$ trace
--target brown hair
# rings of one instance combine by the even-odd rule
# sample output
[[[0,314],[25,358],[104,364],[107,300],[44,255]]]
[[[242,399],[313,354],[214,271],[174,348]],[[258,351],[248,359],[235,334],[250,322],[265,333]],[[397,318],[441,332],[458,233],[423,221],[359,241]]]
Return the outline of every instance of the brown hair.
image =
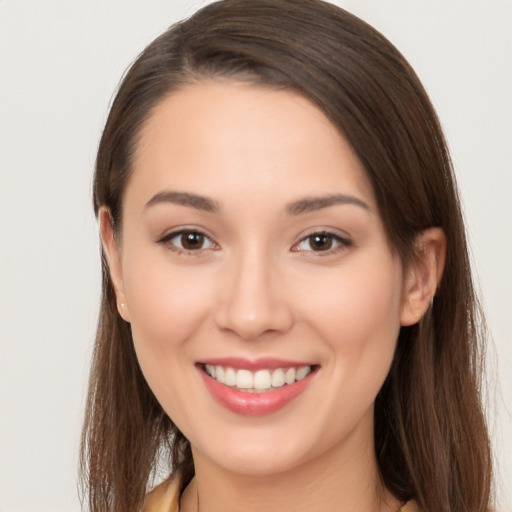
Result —
[[[94,209],[106,205],[111,211],[115,232],[120,232],[122,200],[140,130],[157,104],[168,94],[197,80],[232,77],[266,86],[295,90],[317,105],[347,139],[362,163],[373,186],[388,236],[406,266],[414,256],[414,241],[419,232],[433,226],[441,227],[448,238],[445,272],[432,306],[419,324],[401,328],[392,368],[378,396],[375,407],[375,442],[377,459],[384,484],[400,499],[415,498],[424,512],[481,512],[491,510],[491,456],[487,431],[479,397],[482,360],[483,325],[473,287],[464,229],[451,162],[436,114],[414,71],[390,42],[363,21],[333,5],[316,0],[227,0],[206,6],[187,20],[173,26],[144,50],[124,78],[112,106],[99,146],[94,183]],[[194,473],[190,445],[161,408],[144,379],[136,359],[129,325],[120,318],[107,265],[103,260],[103,295],[90,381],[81,452],[82,481],[92,512],[124,512],[138,510],[160,462],[170,471],[182,471],[186,483]]]

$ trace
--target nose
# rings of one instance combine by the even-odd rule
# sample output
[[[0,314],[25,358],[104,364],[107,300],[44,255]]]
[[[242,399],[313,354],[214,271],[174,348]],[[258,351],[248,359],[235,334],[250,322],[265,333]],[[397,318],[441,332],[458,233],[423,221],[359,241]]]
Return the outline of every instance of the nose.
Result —
[[[292,299],[287,292],[287,287],[279,277],[279,272],[272,263],[271,258],[253,250],[230,262],[226,270],[218,298],[218,304],[215,317],[217,325],[220,329],[231,332],[245,340],[255,340],[267,335],[287,332],[293,325]]]

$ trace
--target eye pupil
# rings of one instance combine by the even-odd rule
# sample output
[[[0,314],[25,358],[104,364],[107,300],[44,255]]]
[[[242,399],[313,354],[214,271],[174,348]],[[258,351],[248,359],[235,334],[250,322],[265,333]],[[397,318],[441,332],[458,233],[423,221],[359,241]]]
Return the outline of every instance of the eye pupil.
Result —
[[[195,250],[199,249],[203,246],[205,237],[201,233],[193,232],[183,233],[181,243],[184,249],[189,250]]]
[[[325,234],[317,234],[312,236],[310,240],[310,245],[313,250],[322,251],[329,250],[332,246],[332,236]]]

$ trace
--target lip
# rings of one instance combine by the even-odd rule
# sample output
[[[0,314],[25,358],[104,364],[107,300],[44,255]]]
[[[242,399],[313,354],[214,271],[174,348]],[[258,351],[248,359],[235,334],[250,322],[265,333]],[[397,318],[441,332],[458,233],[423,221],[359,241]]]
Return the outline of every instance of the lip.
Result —
[[[311,362],[292,361],[283,359],[269,358],[248,359],[239,357],[227,357],[225,358],[215,358],[204,360],[202,360],[197,364],[202,365],[208,364],[214,366],[227,366],[239,369],[244,369],[254,371],[265,369],[273,370],[279,368],[285,368],[307,366],[315,366],[315,363]]]
[[[230,411],[240,415],[253,416],[262,416],[278,411],[300,395],[308,387],[318,370],[319,366],[273,359],[261,359],[253,361],[235,358],[211,359],[200,364],[196,365],[205,385],[215,400]],[[246,392],[221,384],[204,372],[204,364],[228,366],[255,371],[262,369],[269,369],[306,366],[312,366],[312,371],[303,379],[292,384],[277,388],[267,392]]]

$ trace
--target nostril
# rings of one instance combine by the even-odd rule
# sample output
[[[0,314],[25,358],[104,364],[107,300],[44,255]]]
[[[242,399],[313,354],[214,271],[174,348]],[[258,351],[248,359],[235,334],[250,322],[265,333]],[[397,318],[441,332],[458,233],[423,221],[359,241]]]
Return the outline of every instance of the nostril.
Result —
[[[221,306],[216,315],[216,324],[223,331],[230,332],[243,339],[249,341],[258,340],[264,337],[275,336],[288,331],[293,326],[293,316],[291,310],[285,306],[273,305],[262,305],[258,308],[250,308],[242,303]]]

